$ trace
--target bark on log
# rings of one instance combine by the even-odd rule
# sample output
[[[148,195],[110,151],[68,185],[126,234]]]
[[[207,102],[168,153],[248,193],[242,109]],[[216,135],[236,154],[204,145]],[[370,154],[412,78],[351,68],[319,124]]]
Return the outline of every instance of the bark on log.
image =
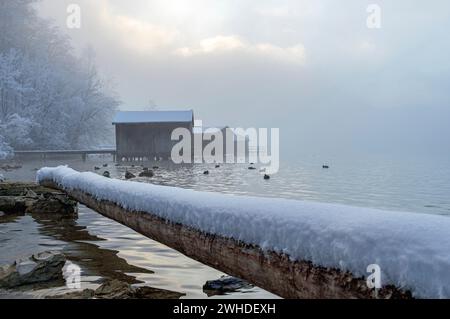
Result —
[[[403,291],[393,286],[386,286],[376,291],[368,288],[364,278],[356,278],[350,273],[335,269],[316,266],[308,261],[291,261],[288,256],[271,251],[263,251],[260,247],[240,242],[234,239],[201,232],[195,229],[163,219],[149,212],[139,212],[126,210],[114,203],[95,199],[92,195],[76,190],[64,190],[74,199],[105,216],[114,220],[152,239],[170,247],[191,258],[233,276],[238,277],[275,294],[285,298],[331,298],[335,299],[346,298],[411,298],[411,294],[407,291]],[[45,186],[60,189],[62,189],[52,181],[44,181],[40,183]]]

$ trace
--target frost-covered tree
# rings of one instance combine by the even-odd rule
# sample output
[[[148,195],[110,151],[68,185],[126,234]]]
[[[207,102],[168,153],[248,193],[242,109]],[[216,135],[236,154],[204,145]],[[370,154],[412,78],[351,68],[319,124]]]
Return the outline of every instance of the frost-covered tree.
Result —
[[[3,136],[0,135],[0,160],[6,159],[13,155],[13,149],[5,142]]]
[[[30,137],[30,132],[32,128],[33,124],[31,120],[27,118],[22,117],[16,113],[8,116],[4,123],[0,123],[0,134],[8,140],[9,145],[15,148],[20,149],[24,149],[28,147],[33,144],[33,140]]]
[[[80,57],[75,56],[68,40],[60,31],[45,20],[38,17],[33,6],[35,0],[0,0],[0,78],[0,150],[11,151],[11,147],[15,149],[74,149],[95,146],[113,138],[111,120],[119,101],[98,74],[95,64],[95,56],[90,49]]]

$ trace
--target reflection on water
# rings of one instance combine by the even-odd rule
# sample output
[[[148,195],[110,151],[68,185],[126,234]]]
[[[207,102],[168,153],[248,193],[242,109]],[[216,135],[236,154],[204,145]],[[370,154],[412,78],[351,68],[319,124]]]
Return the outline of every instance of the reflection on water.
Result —
[[[51,250],[61,250],[70,261],[80,266],[82,270],[82,288],[96,289],[104,279],[116,279],[141,286],[148,286],[185,293],[188,298],[203,298],[207,297],[203,292],[202,287],[207,280],[219,278],[222,273],[196,262],[163,245],[153,241],[123,226],[96,213],[84,206],[80,205],[78,218],[59,216],[48,216],[36,214],[32,216],[0,216],[0,264],[9,264],[19,257],[28,256],[40,251]],[[36,297],[43,297],[57,293],[71,292],[60,282],[58,287],[40,287],[30,293]],[[225,297],[263,298],[271,297],[270,294],[258,288],[254,288],[246,293],[237,292]]]
[[[103,277],[120,280],[131,284],[140,283],[135,277],[127,274],[132,273],[153,273],[152,271],[145,268],[135,266],[128,264],[126,260],[117,256],[119,250],[101,249],[95,242],[106,240],[92,234],[87,231],[85,226],[78,225],[74,218],[61,216],[56,219],[51,216],[43,216],[39,214],[34,214],[33,217],[39,225],[40,234],[47,236],[52,237],[65,243],[63,250],[67,258],[79,266],[83,269],[83,275],[92,278],[100,274]]]
[[[80,204],[78,217],[35,214],[31,216],[25,215],[8,215],[0,216],[0,264],[9,264],[18,258],[31,255],[37,252],[48,250],[62,250],[68,259],[82,268],[82,288],[96,289],[104,279],[116,279],[141,286],[147,286],[174,291],[186,294],[185,298],[205,298],[209,297],[203,292],[203,285],[208,280],[213,280],[221,277],[223,273],[195,261],[159,243],[149,239],[114,221],[106,218],[84,206]],[[245,291],[232,293],[225,296],[216,296],[220,298],[267,298],[275,296],[259,288],[255,288]],[[71,292],[60,282],[58,286],[40,287],[28,292],[34,297],[43,297],[57,293]],[[7,178],[21,180],[27,180],[34,179],[35,170],[29,167],[37,163],[26,163],[22,169],[10,172]],[[124,173],[124,168],[116,168],[111,163],[107,169],[116,172],[112,175]],[[8,297],[26,297],[14,292],[6,295]],[[92,166],[88,163],[79,163],[83,165]]]
[[[266,182],[257,170],[248,170],[247,165],[221,165],[220,169],[211,165],[176,166],[165,163],[147,163],[134,167],[116,166],[108,157],[102,158],[91,158],[84,162],[77,159],[60,159],[24,162],[22,169],[2,173],[7,179],[27,181],[35,179],[36,168],[66,164],[78,170],[93,171],[95,166],[101,167],[96,172],[101,175],[107,169],[113,178],[123,178],[126,169],[137,175],[144,165],[150,168],[157,165],[153,178],[135,178],[136,181],[208,191],[272,197],[279,197],[340,203],[386,209],[450,215],[450,163],[417,164],[412,162],[382,162],[366,160],[347,162],[334,161],[328,170],[321,169],[323,163],[315,159],[296,164],[282,165],[279,173]],[[167,247],[138,234],[130,229],[104,217],[81,205],[78,218],[58,218],[46,216],[0,216],[0,264],[8,263],[19,257],[27,256],[42,250],[63,250],[69,260],[81,266],[83,288],[96,288],[104,278],[114,278],[134,284],[145,285],[185,293],[188,298],[207,298],[202,288],[205,281],[221,278],[222,273],[190,259]],[[250,290],[217,297],[257,298],[274,297],[258,287]],[[35,297],[54,293],[56,288],[33,291]],[[209,175],[202,174],[205,169],[210,171]],[[62,286],[55,291],[65,291]],[[109,164],[104,169],[103,163]]]

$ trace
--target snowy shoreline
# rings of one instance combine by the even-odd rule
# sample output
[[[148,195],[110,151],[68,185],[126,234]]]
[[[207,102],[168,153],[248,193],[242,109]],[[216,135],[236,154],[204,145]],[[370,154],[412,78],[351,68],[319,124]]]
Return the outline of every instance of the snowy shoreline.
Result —
[[[378,210],[374,209],[280,199],[273,199],[219,194],[148,184],[108,179],[90,172],[80,173],[67,167],[60,166],[56,168],[43,168],[37,172],[37,182],[51,180],[67,189],[80,190],[93,195],[96,199],[110,201],[124,208],[131,210],[149,212],[167,220],[185,225],[204,232],[223,236],[259,246],[268,251],[273,251],[289,255],[291,259],[311,261],[315,265],[350,271],[355,276],[367,276],[366,269],[369,264],[378,264],[381,268],[383,285],[391,284],[403,289],[412,291],[414,297],[433,298],[450,298],[450,221],[449,217]]]

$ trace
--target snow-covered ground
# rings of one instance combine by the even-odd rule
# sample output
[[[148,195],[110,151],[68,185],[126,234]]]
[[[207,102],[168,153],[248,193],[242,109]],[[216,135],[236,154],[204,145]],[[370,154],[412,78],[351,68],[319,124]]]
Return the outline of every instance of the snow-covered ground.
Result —
[[[91,194],[100,200],[109,200],[127,209],[150,212],[168,220],[186,225],[205,232],[229,237],[249,243],[258,245],[264,249],[285,253],[293,259],[310,261],[317,265],[351,271],[356,276],[367,276],[366,269],[369,264],[378,264],[381,268],[383,285],[392,284],[402,288],[411,290],[415,297],[434,298],[450,298],[450,217],[443,216],[378,210],[374,209],[282,199],[274,199],[201,192],[185,189],[119,180],[109,179],[90,172],[81,173],[64,166],[53,168],[43,168],[37,172],[37,181],[52,180],[67,189],[77,189]]]

